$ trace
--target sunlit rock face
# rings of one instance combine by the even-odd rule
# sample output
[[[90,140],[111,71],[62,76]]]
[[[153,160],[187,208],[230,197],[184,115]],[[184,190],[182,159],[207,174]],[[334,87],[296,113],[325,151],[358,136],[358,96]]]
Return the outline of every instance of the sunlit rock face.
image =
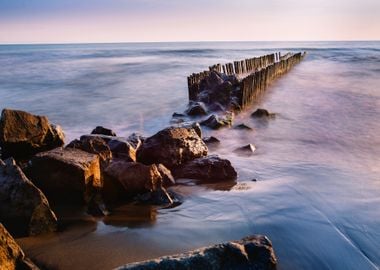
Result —
[[[60,127],[50,124],[48,118],[44,116],[33,115],[23,111],[4,109],[2,112],[0,122],[0,145],[2,149],[2,157],[5,158],[9,157],[20,158],[25,158],[36,153],[52,149],[64,145],[64,135]]]

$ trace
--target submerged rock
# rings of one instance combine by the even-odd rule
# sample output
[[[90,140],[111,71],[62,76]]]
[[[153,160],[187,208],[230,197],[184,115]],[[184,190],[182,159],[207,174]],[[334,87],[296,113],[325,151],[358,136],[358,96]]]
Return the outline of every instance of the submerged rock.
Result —
[[[252,128],[251,127],[246,125],[247,124],[241,123],[243,124],[240,124],[234,127],[235,129],[246,130],[251,131],[254,129]]]
[[[33,115],[23,111],[4,109],[2,112],[0,122],[0,146],[2,149],[2,157],[27,158],[32,155],[39,152],[46,151],[64,145],[64,135],[60,127],[50,124],[48,118],[44,116]]]
[[[106,128],[105,128],[102,126],[98,126],[90,133],[93,134],[100,134],[110,136],[116,136],[116,133],[110,129]]]
[[[199,136],[194,128],[190,127],[169,127],[146,139],[141,147],[137,150],[137,160],[145,164],[156,164],[160,163],[171,169],[176,166],[199,157],[206,156],[208,152],[207,146],[205,144]]]
[[[186,114],[190,116],[202,116],[207,115],[207,110],[204,104],[200,102],[191,102],[189,105],[188,109],[186,110]]]
[[[0,269],[5,270],[38,270],[39,268],[35,265],[27,258],[22,250],[13,238],[8,232],[0,222]]]
[[[164,187],[159,187],[154,190],[138,196],[137,199],[138,200],[142,203],[156,205],[160,205],[165,206],[173,204],[174,202],[171,196]]]
[[[46,195],[51,200],[65,202],[81,202],[87,203],[96,191],[102,188],[102,183],[100,175],[100,169],[99,156],[74,148],[59,148],[38,154],[31,160],[31,164],[28,170],[30,177],[35,185],[39,187]]]
[[[213,136],[209,136],[211,137],[207,137],[203,138],[203,140],[206,144],[207,146],[211,146],[212,144],[212,146],[220,144],[220,140],[217,138]]]
[[[258,235],[254,235],[243,239],[239,241],[233,241],[203,248],[177,255],[163,257],[148,261],[133,263],[117,268],[119,270],[163,270],[186,269],[209,270],[237,270],[241,269],[264,270],[275,270],[277,265],[276,257],[271,243],[267,237]]]
[[[253,144],[249,144],[238,148],[233,151],[238,154],[250,156],[251,155],[255,152],[256,148]]]
[[[49,203],[44,194],[26,177],[22,171],[16,164],[14,160],[10,158],[4,162],[0,160],[0,221],[7,226],[12,233],[23,235],[27,234],[32,235],[37,235],[43,233],[55,231],[57,228],[57,219],[54,213],[50,208]]]
[[[215,155],[211,155],[209,156],[195,159],[179,166],[173,170],[173,175],[177,178],[186,178],[202,180],[210,182],[214,182],[228,180],[232,180],[236,179],[237,175],[236,171],[231,164],[229,160],[223,159]]]
[[[260,109],[258,109],[250,115],[252,116],[250,117],[257,118],[262,118],[267,117],[267,118],[271,117],[275,117],[275,114],[274,113],[270,113],[268,110],[259,108]]]

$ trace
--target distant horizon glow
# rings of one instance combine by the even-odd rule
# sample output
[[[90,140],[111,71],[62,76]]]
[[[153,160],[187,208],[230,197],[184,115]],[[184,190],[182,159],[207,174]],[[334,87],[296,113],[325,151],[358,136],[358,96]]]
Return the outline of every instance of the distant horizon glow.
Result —
[[[333,2],[328,0],[309,1],[293,0],[268,0],[264,2],[253,0],[241,0],[233,2],[225,0],[209,0],[179,1],[169,0],[163,3],[157,0],[84,0],[80,1],[72,0],[2,0],[0,4],[0,44],[35,43],[95,43],[140,42],[231,41],[317,41],[380,40],[380,0],[337,0]]]

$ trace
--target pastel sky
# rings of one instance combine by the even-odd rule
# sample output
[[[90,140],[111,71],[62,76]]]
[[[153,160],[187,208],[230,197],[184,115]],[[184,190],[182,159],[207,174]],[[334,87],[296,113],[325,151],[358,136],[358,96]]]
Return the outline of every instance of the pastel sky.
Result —
[[[380,0],[230,0],[82,0],[0,0],[0,43],[59,43],[82,42],[123,42],[146,41],[223,41],[234,40],[238,41],[265,40],[380,40]]]

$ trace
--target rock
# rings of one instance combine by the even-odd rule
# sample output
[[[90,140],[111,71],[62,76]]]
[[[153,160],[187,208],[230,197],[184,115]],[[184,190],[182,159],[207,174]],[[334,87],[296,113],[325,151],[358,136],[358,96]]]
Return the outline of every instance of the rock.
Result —
[[[142,203],[156,205],[161,205],[165,206],[173,204],[174,202],[171,196],[166,190],[165,188],[161,187],[158,188],[152,191],[138,196],[137,199]]]
[[[180,127],[184,127],[190,129],[194,129],[196,133],[197,133],[199,137],[202,137],[202,129],[199,123],[197,122],[185,122],[181,124]]]
[[[125,161],[134,162],[136,161],[136,151],[134,147],[126,140],[124,140],[120,138],[116,138],[110,141],[109,140],[108,145],[114,157],[125,160]]]
[[[146,139],[141,147],[137,150],[137,160],[145,164],[156,164],[160,163],[171,169],[176,166],[199,157],[206,156],[208,152],[207,146],[205,144],[199,136],[194,128],[180,127],[169,127]]]
[[[235,153],[243,155],[247,155],[249,156],[253,154],[255,152],[256,148],[253,144],[249,144],[238,148],[234,150]]]
[[[58,148],[53,150],[37,154],[31,161],[28,172],[34,184],[42,190],[50,200],[64,202],[87,203],[96,191],[102,189],[102,183],[100,175],[100,169],[99,156],[74,148]]]
[[[222,127],[228,127],[232,125],[233,117],[226,116],[225,118],[219,118],[219,116],[214,114],[208,118],[200,123],[200,125],[206,126],[212,129],[218,129]]]
[[[176,113],[176,112],[172,114],[173,119],[174,118],[178,118],[185,117],[185,114],[180,113]]]
[[[206,144],[206,145],[210,147],[210,146],[214,146],[220,144],[220,140],[215,137],[211,136],[209,137],[207,137],[203,138],[203,140]]]
[[[226,180],[232,180],[236,179],[237,175],[236,171],[231,165],[230,161],[221,158],[215,155],[211,155],[206,157],[202,157],[188,162],[179,166],[173,170],[173,174],[177,180],[177,178],[186,178],[202,180],[210,182],[214,182]]]
[[[60,127],[50,124],[48,118],[44,116],[33,115],[23,111],[4,109],[1,116],[0,123],[0,146],[2,149],[2,157],[5,158],[11,157],[18,158],[27,158],[36,153],[56,148],[62,146],[64,143],[64,135]]]
[[[89,153],[96,154],[99,156],[102,167],[106,167],[108,165],[112,158],[112,153],[110,149],[110,148],[105,141],[105,140],[100,137],[92,136],[82,136],[79,140],[75,140],[69,143],[66,147],[67,148],[73,148],[82,150]]]
[[[162,182],[163,186],[167,187],[170,186],[175,185],[175,180],[170,170],[166,168],[163,164],[159,164],[158,163],[157,168],[162,178]]]
[[[116,136],[116,133],[110,129],[106,128],[105,128],[102,126],[98,126],[90,133],[93,134],[100,134],[110,136]]]
[[[128,264],[118,268],[118,270],[162,270],[185,269],[210,270],[226,270],[241,269],[264,270],[275,270],[277,265],[277,260],[271,242],[267,237],[259,235],[254,235],[243,239],[239,241],[234,241],[198,249],[193,251],[172,256],[168,256],[148,261]]]
[[[140,147],[146,138],[142,135],[138,133],[133,133],[129,136],[128,136],[127,140],[134,148],[136,150]]]
[[[57,227],[57,218],[50,208],[49,203],[44,194],[26,177],[22,171],[16,164],[14,160],[11,157],[4,162],[0,160],[0,221],[8,227],[12,233],[23,235],[37,235],[43,233],[56,231]]]
[[[203,103],[199,102],[191,102],[189,105],[188,109],[186,110],[186,114],[190,116],[200,116],[207,115],[207,111],[205,105]]]
[[[260,108],[258,109],[250,115],[252,116],[250,117],[256,118],[273,117],[276,115],[273,113],[269,113],[266,109],[262,109]]]
[[[5,270],[38,270],[39,268],[35,265],[27,258],[26,258],[24,253],[16,242],[0,222],[0,269]]]
[[[124,189],[126,194],[135,196],[134,195],[147,192],[154,190],[158,187],[161,187],[162,182],[162,178],[160,174],[156,165],[146,165],[136,162],[114,161],[107,168],[105,172],[110,178],[105,178],[105,182],[111,179],[118,182],[122,185]]]
[[[246,130],[252,131],[253,129],[250,127],[244,124],[240,124],[234,127],[235,129]]]

